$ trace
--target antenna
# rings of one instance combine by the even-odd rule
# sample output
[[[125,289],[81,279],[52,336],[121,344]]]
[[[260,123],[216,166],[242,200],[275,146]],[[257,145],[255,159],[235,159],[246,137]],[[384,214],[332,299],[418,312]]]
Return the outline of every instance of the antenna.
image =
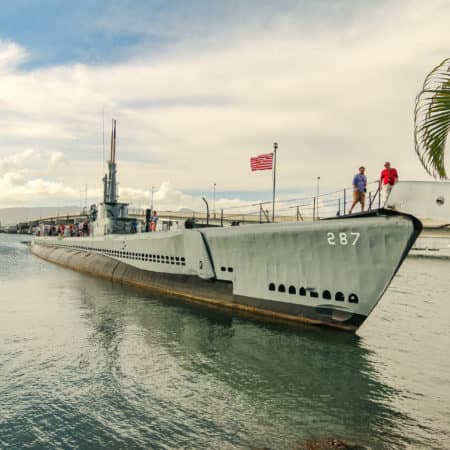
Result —
[[[114,119],[112,119],[111,139],[110,148],[110,162],[113,162],[113,155],[114,137]]]
[[[104,172],[105,168],[105,146],[104,123],[104,105],[102,108],[102,151],[103,155],[102,164],[102,173]]]

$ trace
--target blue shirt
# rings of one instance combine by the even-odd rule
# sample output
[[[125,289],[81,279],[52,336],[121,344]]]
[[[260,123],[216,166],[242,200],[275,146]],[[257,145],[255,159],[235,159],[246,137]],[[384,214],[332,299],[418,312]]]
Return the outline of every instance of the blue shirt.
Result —
[[[360,192],[364,192],[364,191],[366,188],[367,183],[367,179],[365,175],[359,173],[355,175],[353,179],[353,186]]]

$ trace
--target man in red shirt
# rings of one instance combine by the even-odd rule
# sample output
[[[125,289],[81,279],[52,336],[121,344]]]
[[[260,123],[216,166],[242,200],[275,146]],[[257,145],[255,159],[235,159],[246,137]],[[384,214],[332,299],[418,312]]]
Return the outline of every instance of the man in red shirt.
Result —
[[[392,189],[392,187],[398,180],[398,174],[396,169],[391,167],[390,162],[385,162],[384,167],[386,168],[381,172],[380,181],[380,195],[382,195],[383,206],[386,201]]]

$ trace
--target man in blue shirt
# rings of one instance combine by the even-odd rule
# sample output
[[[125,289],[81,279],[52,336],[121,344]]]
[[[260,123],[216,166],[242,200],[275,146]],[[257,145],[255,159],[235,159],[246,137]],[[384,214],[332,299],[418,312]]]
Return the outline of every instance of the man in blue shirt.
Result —
[[[356,174],[353,179],[353,202],[349,211],[349,214],[351,214],[353,209],[358,202],[361,204],[361,211],[364,211],[365,200],[365,196],[367,189],[367,179],[364,173],[365,169],[362,165],[359,169],[359,173]]]

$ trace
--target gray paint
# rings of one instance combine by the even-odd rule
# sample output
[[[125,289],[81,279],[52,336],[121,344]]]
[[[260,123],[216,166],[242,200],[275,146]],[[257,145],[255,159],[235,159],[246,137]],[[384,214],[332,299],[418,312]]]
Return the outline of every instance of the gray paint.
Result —
[[[274,312],[283,311],[297,320],[300,314],[307,318],[317,318],[336,325],[344,324],[356,317],[367,317],[382,296],[421,229],[420,223],[410,216],[382,211],[377,213],[310,223],[271,224],[221,228],[209,228],[161,233],[147,233],[123,236],[112,235],[84,238],[38,238],[33,247],[61,248],[63,255],[58,252],[46,259],[100,276],[97,270],[90,266],[85,270],[85,261],[82,267],[64,261],[64,253],[74,251],[80,254],[104,253],[108,260],[122,262],[113,270],[128,273],[133,267],[149,273],[171,276],[186,276],[198,279],[197,287],[186,295],[205,295],[199,286],[205,283],[211,301],[219,299],[210,279],[229,283],[232,297],[227,299],[237,305],[256,305]],[[301,297],[299,288],[304,288],[307,295]],[[280,285],[284,286],[286,292],[279,292]],[[296,293],[288,293],[290,286]],[[275,290],[270,290],[271,283],[275,285]],[[170,283],[162,288],[170,289]]]

